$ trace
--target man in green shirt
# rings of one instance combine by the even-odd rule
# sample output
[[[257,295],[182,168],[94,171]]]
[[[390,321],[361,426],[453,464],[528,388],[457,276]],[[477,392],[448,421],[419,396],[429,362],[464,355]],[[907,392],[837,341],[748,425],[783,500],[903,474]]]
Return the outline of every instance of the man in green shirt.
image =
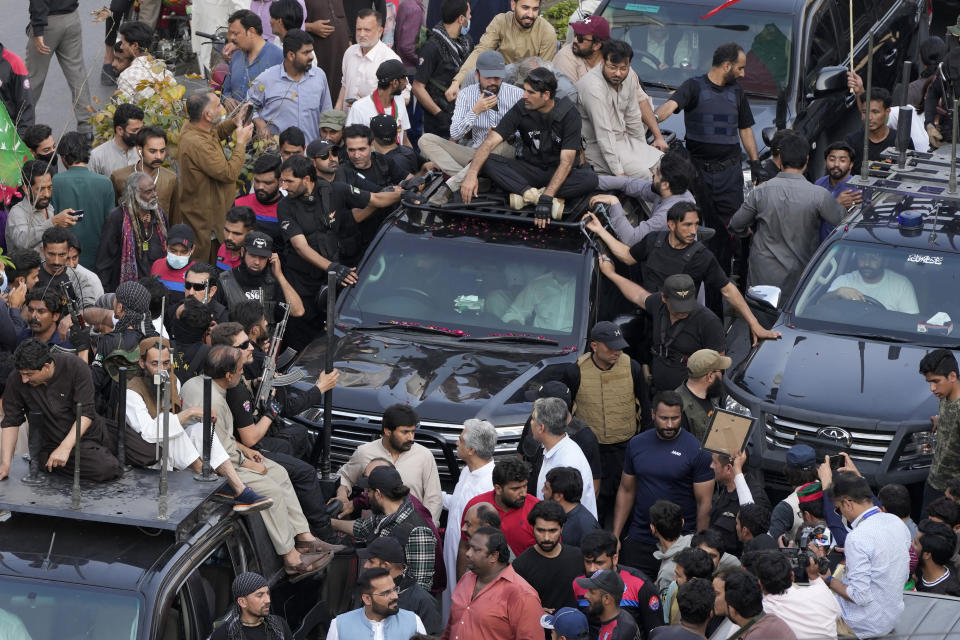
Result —
[[[940,400],[938,415],[931,418],[933,425],[932,431],[936,434],[936,442],[928,478],[924,488],[923,502],[924,506],[945,494],[948,479],[960,477],[960,379],[958,379],[958,363],[952,352],[946,349],[936,349],[924,356],[919,365],[919,372],[927,381],[931,391]]]
[[[52,203],[56,212],[70,207],[76,212],[83,211],[83,216],[78,218],[75,225],[70,229],[76,236],[83,250],[80,254],[80,264],[90,270],[94,270],[101,232],[108,212],[115,207],[113,185],[109,178],[92,171],[87,167],[91,152],[90,144],[83,135],[76,132],[69,132],[63,136],[58,146],[57,152],[65,169],[54,176]]]

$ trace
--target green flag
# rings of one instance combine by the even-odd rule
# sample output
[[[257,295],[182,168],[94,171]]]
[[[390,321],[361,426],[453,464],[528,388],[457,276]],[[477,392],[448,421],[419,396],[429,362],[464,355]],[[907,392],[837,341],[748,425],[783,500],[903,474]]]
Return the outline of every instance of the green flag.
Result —
[[[15,126],[5,108],[0,103],[0,184],[9,187],[15,187],[21,184],[21,168],[24,162],[33,156],[19,136]]]

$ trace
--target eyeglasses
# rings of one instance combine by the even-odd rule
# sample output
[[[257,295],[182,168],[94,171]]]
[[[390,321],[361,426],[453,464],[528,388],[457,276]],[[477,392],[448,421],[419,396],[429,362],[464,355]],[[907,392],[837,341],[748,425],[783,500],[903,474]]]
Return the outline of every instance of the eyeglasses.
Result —
[[[190,290],[201,291],[205,290],[208,286],[210,280],[208,280],[199,283],[195,282],[185,282],[184,286],[186,290]]]
[[[395,587],[381,592],[376,592],[371,595],[381,597],[388,597],[392,594],[399,593],[399,587]]]
[[[323,160],[327,160],[332,153],[335,155],[339,155],[339,147],[329,147],[325,152],[321,153],[317,153],[312,157],[317,158]]]
[[[586,36],[578,34],[574,36],[577,42],[579,42],[583,43],[584,42],[591,43],[597,41],[594,39],[588,39]]]

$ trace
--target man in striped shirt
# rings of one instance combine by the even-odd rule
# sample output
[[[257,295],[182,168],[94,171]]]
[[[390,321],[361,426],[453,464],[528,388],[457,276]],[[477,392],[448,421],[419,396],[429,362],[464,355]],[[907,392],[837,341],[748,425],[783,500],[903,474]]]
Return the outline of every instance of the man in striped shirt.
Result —
[[[451,176],[441,190],[431,200],[432,205],[446,203],[459,190],[466,173],[466,168],[472,159],[477,147],[483,143],[491,129],[496,127],[503,115],[523,97],[522,89],[502,81],[506,73],[504,58],[499,52],[491,50],[481,53],[477,60],[475,75],[477,82],[463,88],[457,96],[455,109],[450,126],[450,141],[433,134],[424,134],[418,142],[424,156],[435,163],[446,174]],[[508,157],[515,157],[515,151],[512,145],[505,141],[494,149],[494,153]],[[471,135],[469,147],[456,141]]]

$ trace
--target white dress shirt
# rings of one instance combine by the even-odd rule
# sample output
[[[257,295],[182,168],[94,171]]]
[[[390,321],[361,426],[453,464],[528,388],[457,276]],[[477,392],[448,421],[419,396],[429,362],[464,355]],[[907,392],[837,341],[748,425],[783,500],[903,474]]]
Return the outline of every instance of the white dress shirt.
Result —
[[[580,472],[583,482],[583,489],[581,497],[581,503],[593,516],[597,518],[597,507],[593,482],[593,472],[585,456],[577,443],[572,440],[568,435],[564,435],[552,448],[544,451],[544,458],[537,481],[536,494],[539,499],[543,500],[543,488],[547,473],[555,467],[573,467]]]
[[[377,88],[378,84],[376,73],[381,63],[391,59],[400,60],[399,56],[389,47],[380,40],[371,49],[364,54],[359,44],[350,45],[344,53],[342,64],[344,96],[345,101],[344,110],[349,111],[346,101],[370,95]],[[410,89],[409,85],[401,95],[405,103],[409,101],[410,95]]]

